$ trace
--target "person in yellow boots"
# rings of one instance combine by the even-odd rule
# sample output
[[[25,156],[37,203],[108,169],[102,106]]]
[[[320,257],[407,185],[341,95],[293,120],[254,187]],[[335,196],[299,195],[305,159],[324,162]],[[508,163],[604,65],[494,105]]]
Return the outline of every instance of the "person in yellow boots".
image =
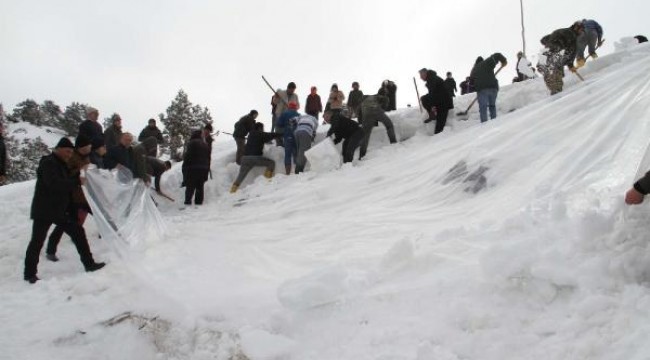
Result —
[[[257,122],[254,127],[253,131],[249,133],[244,152],[244,155],[241,159],[240,171],[235,181],[231,186],[230,193],[235,193],[252,168],[259,166],[264,166],[266,169],[264,176],[269,179],[273,177],[275,166],[275,161],[263,156],[264,144],[283,136],[281,133],[270,133],[264,132],[264,127],[263,123]]]
[[[595,49],[599,49],[603,42],[603,30],[600,24],[594,20],[588,19],[583,19],[581,22],[585,30],[577,37],[577,51],[576,68],[580,68],[585,65],[586,59],[584,53],[585,49],[588,48],[589,57],[595,60],[598,56]]]

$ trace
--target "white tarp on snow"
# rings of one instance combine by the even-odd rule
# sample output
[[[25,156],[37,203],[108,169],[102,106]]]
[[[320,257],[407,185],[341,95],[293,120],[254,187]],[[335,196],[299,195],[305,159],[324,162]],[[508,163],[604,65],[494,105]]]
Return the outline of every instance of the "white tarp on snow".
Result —
[[[146,244],[161,239],[165,231],[165,224],[151,197],[147,185],[139,179],[133,179],[131,172],[125,168],[120,167],[112,171],[90,168],[85,172],[86,183],[83,187],[86,198],[93,212],[93,216],[100,234],[120,257],[125,258],[133,251],[143,250]]]

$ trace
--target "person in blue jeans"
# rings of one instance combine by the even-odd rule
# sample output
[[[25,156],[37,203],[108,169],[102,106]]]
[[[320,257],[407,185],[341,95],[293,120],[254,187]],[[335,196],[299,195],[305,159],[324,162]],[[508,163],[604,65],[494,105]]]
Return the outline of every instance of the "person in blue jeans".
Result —
[[[276,128],[283,128],[283,143],[285,151],[284,163],[285,165],[285,171],[286,175],[290,175],[292,167],[292,158],[294,164],[297,156],[297,148],[294,134],[295,126],[295,121],[292,119],[299,117],[301,114],[297,111],[299,107],[297,103],[291,100],[288,104],[288,109],[281,114],[277,120],[276,124]]]
[[[494,69],[499,62],[503,68],[508,64],[506,59],[501,53],[495,53],[481,61],[477,62],[471,72],[471,77],[474,81],[474,85],[477,92],[479,107],[480,119],[482,123],[488,120],[487,115],[489,109],[490,119],[494,119],[497,115],[496,108],[496,102],[499,86]]]

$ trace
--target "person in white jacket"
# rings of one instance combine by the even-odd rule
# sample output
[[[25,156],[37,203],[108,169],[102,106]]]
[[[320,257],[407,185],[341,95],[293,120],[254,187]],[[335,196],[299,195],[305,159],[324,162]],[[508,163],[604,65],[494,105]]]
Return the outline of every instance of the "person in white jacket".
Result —
[[[310,115],[300,115],[296,120],[296,127],[294,133],[297,148],[297,152],[295,172],[297,174],[304,171],[307,160],[305,156],[305,152],[310,149],[315,136],[318,125],[318,120],[314,117]]]

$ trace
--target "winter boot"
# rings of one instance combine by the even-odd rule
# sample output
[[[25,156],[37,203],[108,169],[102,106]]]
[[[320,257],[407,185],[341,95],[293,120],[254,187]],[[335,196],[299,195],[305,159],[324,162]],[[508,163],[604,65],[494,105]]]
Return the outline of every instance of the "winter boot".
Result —
[[[584,58],[580,58],[576,60],[576,68],[580,68],[584,66],[586,61]]]
[[[593,59],[597,59],[598,57],[597,53],[593,52],[595,53],[590,54],[592,58]]]
[[[85,267],[86,272],[93,272],[98,270],[102,268],[106,265],[104,262],[99,262],[101,263],[93,263]]]
[[[285,169],[286,175],[290,175],[291,174],[291,170],[292,166],[290,165],[285,165]],[[265,171],[265,175],[266,177],[266,172]],[[270,178],[268,175],[267,177]]]
[[[238,189],[238,185],[233,184],[231,187],[230,192],[231,193],[235,193]]]
[[[54,262],[60,261],[59,260],[59,258],[54,254],[46,254],[46,258],[51,261]]]
[[[271,179],[273,176],[273,171],[267,169],[264,174],[264,175],[267,179]]]

